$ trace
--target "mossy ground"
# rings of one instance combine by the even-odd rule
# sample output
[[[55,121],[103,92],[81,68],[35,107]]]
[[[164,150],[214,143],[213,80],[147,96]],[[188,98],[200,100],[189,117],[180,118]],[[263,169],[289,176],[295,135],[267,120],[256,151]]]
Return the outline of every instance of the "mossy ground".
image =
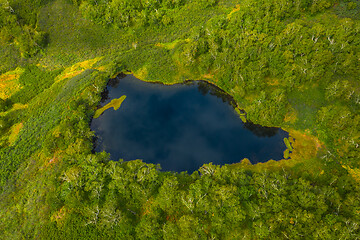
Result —
[[[113,108],[115,111],[119,109],[121,105],[126,98],[126,96],[124,95],[120,97],[121,98],[111,100],[111,102],[100,108],[96,110],[96,111],[93,117],[93,118],[97,119],[96,118],[100,117],[101,114],[105,111],[111,108]]]

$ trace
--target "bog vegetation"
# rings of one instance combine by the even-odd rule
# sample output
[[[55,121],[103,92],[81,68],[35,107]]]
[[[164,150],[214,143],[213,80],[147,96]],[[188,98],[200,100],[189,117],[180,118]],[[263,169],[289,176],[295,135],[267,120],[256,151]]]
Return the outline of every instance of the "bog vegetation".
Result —
[[[360,129],[360,21],[359,16],[360,2],[356,0],[210,0],[31,0],[0,0],[0,226],[2,239],[238,239],[358,239],[360,235],[360,153],[359,149]],[[289,149],[284,154],[288,160],[251,165],[245,160],[237,164],[225,166],[206,164],[192,174],[160,171],[158,166],[140,161],[110,161],[107,153],[92,153],[94,133],[90,131],[89,124],[101,99],[101,94],[111,77],[128,70],[145,81],[159,81],[169,84],[191,79],[205,79],[221,88],[234,97],[239,108],[246,111],[246,119],[261,125],[282,127],[290,132],[291,138],[284,140]]]
[[[117,99],[113,99],[111,102],[100,108],[96,110],[94,115],[93,118],[98,118],[102,113],[108,109],[113,108],[114,110],[118,110],[120,107],[122,103],[126,98],[126,97],[124,94],[123,96]]]

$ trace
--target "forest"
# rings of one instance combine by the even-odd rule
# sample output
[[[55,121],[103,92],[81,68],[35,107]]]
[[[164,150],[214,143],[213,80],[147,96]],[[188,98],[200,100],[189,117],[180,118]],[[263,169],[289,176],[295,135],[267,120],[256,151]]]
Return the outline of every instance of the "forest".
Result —
[[[0,0],[0,239],[360,239],[360,0],[76,0]],[[288,147],[283,160],[251,165],[247,158],[235,164],[219,166],[208,162],[193,173],[162,171],[160,165],[146,163],[146,159],[129,161],[111,159],[107,152],[94,152],[94,132],[89,128],[109,80],[122,73],[131,73],[143,81],[171,84],[182,83],[188,80],[205,80],[215,85],[233,97],[241,118],[254,123],[270,127],[279,127],[289,132]]]

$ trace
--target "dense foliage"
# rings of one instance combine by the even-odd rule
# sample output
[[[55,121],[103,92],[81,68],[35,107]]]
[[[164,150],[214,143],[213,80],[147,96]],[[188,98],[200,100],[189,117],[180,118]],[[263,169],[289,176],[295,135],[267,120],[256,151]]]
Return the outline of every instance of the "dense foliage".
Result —
[[[99,1],[85,0],[81,1],[75,0],[73,2],[80,5],[80,10],[84,16],[99,24],[112,26],[116,28],[120,28],[129,27],[135,25],[141,26],[156,25],[167,25],[173,22],[172,16],[178,8],[183,6],[190,1],[186,0],[123,0],[113,0],[109,1],[107,0]],[[195,0],[190,2],[201,8],[204,8],[212,6],[216,4],[216,0],[211,0],[207,1],[201,0]]]
[[[360,161],[359,157],[360,103],[360,38],[359,1],[309,0],[284,1],[262,0],[225,1],[183,0],[134,1],[124,0],[56,0],[52,1],[0,0],[0,232],[3,239],[260,239],[358,239],[360,235]],[[158,81],[169,84],[190,79],[204,79],[218,86],[234,97],[238,107],[245,110],[247,120],[267,126],[279,126],[289,131],[291,138],[285,142],[293,152],[286,151],[284,158],[290,159],[251,166],[245,160],[237,164],[222,166],[207,164],[194,173],[162,172],[158,166],[140,161],[111,161],[107,153],[93,153],[93,136],[89,124],[101,99],[101,94],[109,79],[121,72],[131,71],[143,80]]]
[[[23,57],[30,57],[36,54],[46,45],[47,41],[47,37],[45,33],[40,31],[36,31],[36,17],[34,19],[34,15],[36,16],[36,12],[32,12],[28,11],[23,12],[26,8],[18,5],[21,4],[16,2],[12,5],[6,0],[2,0],[0,3],[0,40],[2,44],[15,44],[18,48],[20,52]],[[36,2],[31,1],[30,3],[21,3],[24,4],[29,4],[28,7],[35,6],[37,5]]]

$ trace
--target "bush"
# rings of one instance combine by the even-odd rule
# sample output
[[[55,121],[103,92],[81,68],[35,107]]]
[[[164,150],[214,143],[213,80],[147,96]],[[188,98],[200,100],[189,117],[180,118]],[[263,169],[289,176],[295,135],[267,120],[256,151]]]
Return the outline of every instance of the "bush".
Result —
[[[357,3],[355,2],[349,2],[347,5],[347,9],[350,10],[352,10],[356,8],[357,7]]]
[[[0,117],[0,134],[1,134],[5,133],[9,126],[9,123],[5,117]]]
[[[0,98],[0,112],[6,112],[12,105],[10,100],[8,99],[4,99]]]
[[[6,101],[4,99],[0,98],[0,112],[2,112],[6,111]]]

